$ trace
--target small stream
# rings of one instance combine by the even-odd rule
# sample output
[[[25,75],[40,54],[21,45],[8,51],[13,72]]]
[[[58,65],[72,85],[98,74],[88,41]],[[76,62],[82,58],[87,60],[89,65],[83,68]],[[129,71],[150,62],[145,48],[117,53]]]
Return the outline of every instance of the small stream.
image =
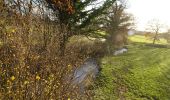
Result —
[[[85,87],[89,86],[94,80],[99,72],[99,67],[100,69],[98,62],[97,64],[97,60],[93,58],[88,58],[84,63],[83,65],[82,65],[74,71],[74,73],[73,84],[78,85],[83,93],[84,89],[85,91]]]

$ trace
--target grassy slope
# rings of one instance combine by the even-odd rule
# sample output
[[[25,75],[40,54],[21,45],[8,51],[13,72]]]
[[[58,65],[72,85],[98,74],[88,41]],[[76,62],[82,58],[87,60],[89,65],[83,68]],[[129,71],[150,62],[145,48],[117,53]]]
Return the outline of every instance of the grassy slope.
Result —
[[[115,57],[115,56],[106,57],[102,59],[102,68],[103,68],[97,82],[96,83],[96,99],[103,100],[112,100],[116,99],[125,98],[128,100],[169,100],[170,98],[170,62],[169,57],[170,59],[170,49],[165,48],[161,48],[147,47],[142,43],[134,43],[129,46],[129,50],[128,53],[121,55]]]

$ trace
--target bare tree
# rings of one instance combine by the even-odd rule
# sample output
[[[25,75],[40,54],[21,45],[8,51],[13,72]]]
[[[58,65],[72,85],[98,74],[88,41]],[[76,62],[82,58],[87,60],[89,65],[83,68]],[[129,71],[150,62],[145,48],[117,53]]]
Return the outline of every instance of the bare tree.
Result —
[[[106,16],[101,16],[102,18],[101,17],[102,22],[101,25],[102,25],[101,30],[106,32],[105,38],[108,45],[108,47],[109,49],[114,48],[122,48],[127,42],[127,33],[134,25],[134,19],[133,15],[130,14],[126,12],[127,7],[126,0],[117,0],[106,12],[109,14]]]
[[[153,19],[149,21],[148,20],[148,24],[146,30],[154,34],[153,39],[153,44],[155,44],[156,40],[159,40],[158,36],[160,32],[163,28],[164,27],[162,23],[161,25],[161,22],[157,19]]]

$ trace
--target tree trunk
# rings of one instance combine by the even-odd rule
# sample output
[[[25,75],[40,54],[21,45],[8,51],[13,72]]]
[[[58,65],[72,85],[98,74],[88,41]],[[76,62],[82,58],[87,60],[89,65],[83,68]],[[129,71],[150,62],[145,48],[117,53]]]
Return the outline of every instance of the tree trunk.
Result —
[[[64,56],[65,52],[66,42],[67,40],[65,35],[61,37],[60,36],[59,42],[59,46],[58,55],[60,56]]]
[[[59,50],[58,53],[59,56],[64,56],[65,52],[66,44],[68,40],[68,39],[71,35],[70,36],[70,31],[66,25],[65,24],[61,24],[60,27],[60,31],[58,44],[59,48],[57,49]]]
[[[156,39],[154,37],[153,44],[155,44]]]
[[[157,31],[154,37],[153,44],[155,44],[157,37],[158,33]]]

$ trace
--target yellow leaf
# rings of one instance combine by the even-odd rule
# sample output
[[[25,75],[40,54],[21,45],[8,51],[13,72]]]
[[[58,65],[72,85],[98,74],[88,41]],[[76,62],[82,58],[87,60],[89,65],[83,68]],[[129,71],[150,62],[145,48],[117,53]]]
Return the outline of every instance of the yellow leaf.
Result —
[[[11,32],[14,33],[15,33],[16,30],[14,29],[13,28]]]
[[[15,78],[13,75],[11,78],[12,81],[16,79]]]
[[[71,67],[70,63],[68,66],[69,67]]]
[[[28,81],[24,81],[24,85],[28,84],[29,82]]]
[[[38,74],[36,77],[36,80],[40,80],[40,76]]]

